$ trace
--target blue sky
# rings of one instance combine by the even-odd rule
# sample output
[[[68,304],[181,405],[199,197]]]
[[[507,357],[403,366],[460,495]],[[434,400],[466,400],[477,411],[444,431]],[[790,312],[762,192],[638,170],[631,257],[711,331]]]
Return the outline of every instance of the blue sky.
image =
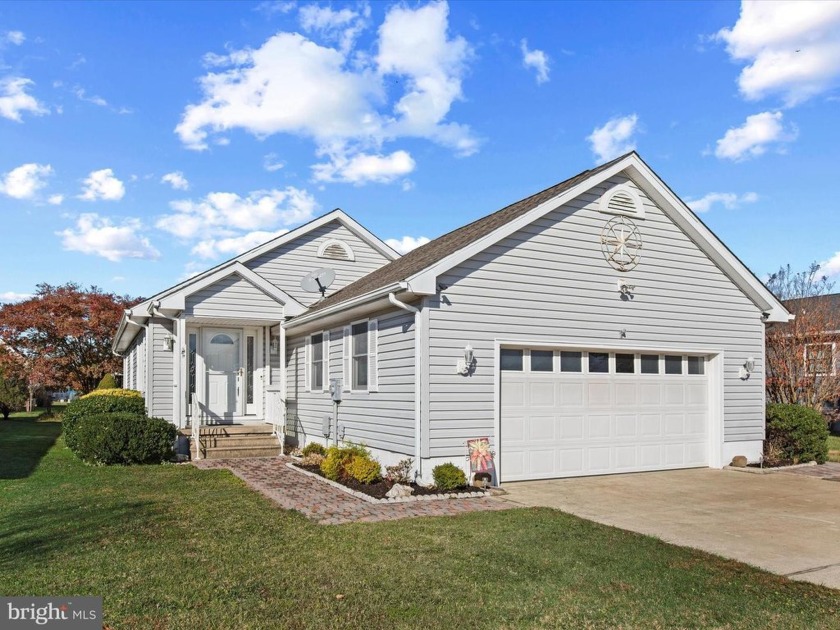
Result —
[[[257,3],[0,3],[0,271],[0,300],[30,294],[37,283],[74,281],[121,293],[146,296],[338,206],[384,239],[398,239],[400,248],[440,235],[633,147],[756,274],[763,275],[787,263],[802,269],[812,261],[825,262],[829,274],[840,274],[834,186],[840,163],[840,2],[713,3],[298,3],[282,1]]]

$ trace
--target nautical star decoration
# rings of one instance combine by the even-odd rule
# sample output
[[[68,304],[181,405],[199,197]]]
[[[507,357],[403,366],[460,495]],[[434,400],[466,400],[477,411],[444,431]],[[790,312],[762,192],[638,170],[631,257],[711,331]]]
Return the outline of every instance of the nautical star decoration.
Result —
[[[636,225],[631,219],[624,217],[615,217],[606,223],[601,234],[602,251],[608,263],[618,271],[626,272],[636,267],[639,262],[642,245],[641,235]]]

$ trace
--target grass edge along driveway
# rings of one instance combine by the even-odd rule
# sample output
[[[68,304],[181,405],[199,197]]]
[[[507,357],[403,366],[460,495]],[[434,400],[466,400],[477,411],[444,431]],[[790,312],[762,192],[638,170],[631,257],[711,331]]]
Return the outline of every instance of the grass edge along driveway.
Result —
[[[296,512],[280,510],[226,471],[205,471],[182,465],[96,468],[81,464],[62,444],[59,423],[26,419],[0,423],[0,595],[104,595],[106,624],[115,628],[239,628],[426,627],[717,627],[840,628],[840,592],[806,583],[793,582],[732,561],[597,524],[548,509],[522,509],[448,517],[326,527],[312,523]]]

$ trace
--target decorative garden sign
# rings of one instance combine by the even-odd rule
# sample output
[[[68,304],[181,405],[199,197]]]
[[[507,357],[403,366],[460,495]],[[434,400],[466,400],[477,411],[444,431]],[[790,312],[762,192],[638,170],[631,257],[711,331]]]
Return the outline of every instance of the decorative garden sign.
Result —
[[[467,444],[470,464],[471,473],[490,472],[494,469],[493,454],[490,448],[489,438],[479,438],[467,440]]]

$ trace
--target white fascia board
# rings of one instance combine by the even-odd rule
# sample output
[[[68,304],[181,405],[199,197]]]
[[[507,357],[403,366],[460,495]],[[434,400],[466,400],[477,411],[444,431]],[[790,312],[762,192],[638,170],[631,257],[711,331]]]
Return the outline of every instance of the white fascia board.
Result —
[[[572,188],[545,202],[466,247],[407,279],[408,286],[416,293],[435,294],[438,276],[475,256],[501,240],[526,227],[543,216],[576,198],[597,185],[624,171],[652,197],[666,213],[723,271],[762,312],[767,314],[767,322],[788,322],[792,316],[769,290],[746,267],[690,210],[634,152],[611,167],[592,176]]]
[[[397,282],[368,293],[323,309],[296,317],[282,326],[288,330],[294,330],[296,335],[299,328],[310,328],[307,324],[313,324],[321,325],[321,321],[336,315],[344,317],[358,307],[384,299],[387,305],[387,295],[392,292],[402,292],[406,289],[404,283]]]
[[[142,328],[134,319],[147,321],[151,317],[143,313],[133,314],[131,319],[123,312],[119,325],[112,344],[112,352],[121,355],[130,344]],[[125,337],[125,342],[122,341]]]
[[[626,169],[634,155],[630,155],[611,167],[594,175],[555,197],[544,202],[516,219],[501,226],[494,231],[452,254],[406,280],[412,291],[427,294],[436,294],[437,277],[473,257],[504,238],[526,227],[542,216],[574,199],[590,189]]]
[[[145,309],[152,302],[160,300],[210,275],[234,262],[245,263],[271,250],[295,240],[333,221],[338,221],[348,229],[373,247],[391,261],[400,258],[399,254],[340,209],[336,209],[303,225],[273,239],[246,252],[232,259],[222,263],[156,294],[144,302],[139,304],[134,308]]]
[[[762,312],[767,314],[766,322],[788,322],[793,318],[789,312],[773,294],[723,243],[649,167],[646,163],[636,156],[629,156],[634,158],[629,170],[629,175],[663,210],[710,258],[741,290]]]
[[[307,309],[296,300],[261,276],[246,267],[240,261],[234,261],[219,269],[160,301],[159,309],[168,309],[179,311],[185,309],[187,297],[232,275],[238,275],[269,297],[285,307],[285,314],[289,316],[302,313]]]

